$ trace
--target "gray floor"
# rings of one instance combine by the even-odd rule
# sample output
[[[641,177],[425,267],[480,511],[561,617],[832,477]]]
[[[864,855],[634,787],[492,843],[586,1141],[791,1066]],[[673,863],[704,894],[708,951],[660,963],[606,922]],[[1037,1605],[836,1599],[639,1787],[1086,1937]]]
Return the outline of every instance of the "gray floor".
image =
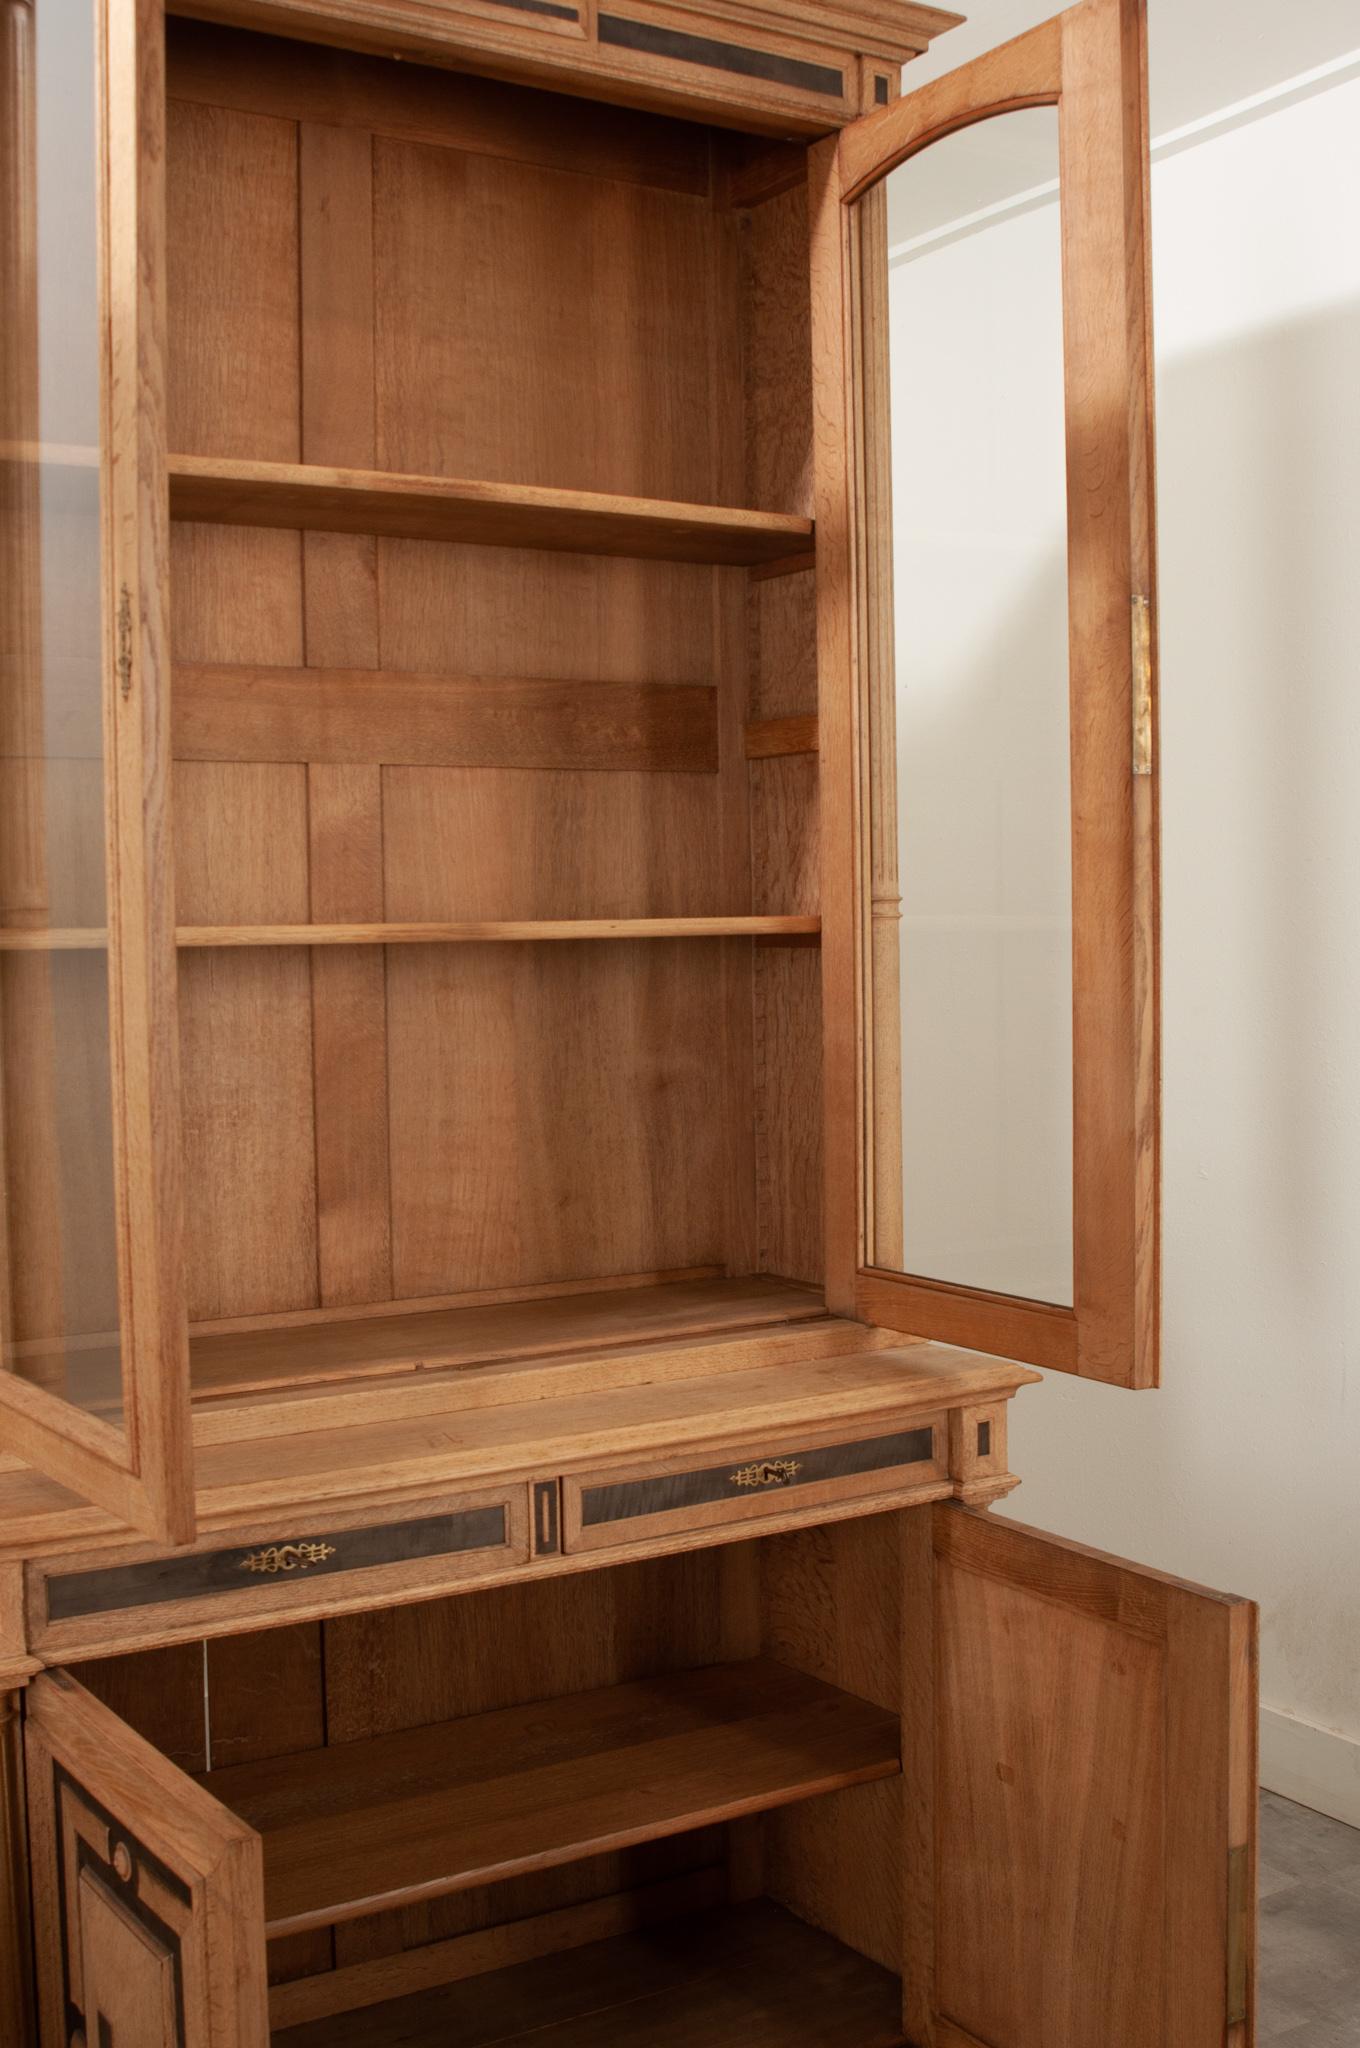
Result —
[[[1360,2048],[1360,1832],[1266,1791],[1261,1802],[1259,2000],[1258,2048]]]

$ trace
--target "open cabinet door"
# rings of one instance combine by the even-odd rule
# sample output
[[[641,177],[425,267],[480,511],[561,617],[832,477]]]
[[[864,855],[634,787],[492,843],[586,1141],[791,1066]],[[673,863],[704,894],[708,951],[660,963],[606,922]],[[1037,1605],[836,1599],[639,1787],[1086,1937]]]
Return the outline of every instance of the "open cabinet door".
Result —
[[[1127,1386],[1152,1386],[1158,1373],[1158,836],[1144,0],[1086,0],[1013,42],[862,119],[813,151],[812,293],[816,428],[828,1304],[870,1322]]]
[[[918,2048],[1249,2048],[1252,2041],[1256,1778],[1256,1611],[1252,1603],[1199,1589],[976,1511],[945,1504],[912,1517],[917,1548],[911,1564],[912,1667],[917,1674],[902,1735],[909,1811],[916,1816],[908,1858],[906,2033]]]
[[[175,939],[169,841],[168,501],[163,418],[164,12],[156,0],[5,0],[0,28],[0,751],[0,1445],[147,1535],[186,1542],[194,1533],[187,1329],[181,1251]]]
[[[78,2040],[93,2048],[268,2048],[262,1854],[260,1839],[62,1670],[39,1676],[29,1693],[25,1737],[42,2048],[63,2048]]]

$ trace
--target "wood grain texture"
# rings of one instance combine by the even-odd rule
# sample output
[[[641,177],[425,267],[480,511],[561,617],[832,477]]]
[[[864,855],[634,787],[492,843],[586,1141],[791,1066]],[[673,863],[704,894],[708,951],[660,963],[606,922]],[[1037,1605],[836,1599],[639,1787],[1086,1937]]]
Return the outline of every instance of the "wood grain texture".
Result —
[[[657,936],[644,945],[511,944],[486,947],[470,973],[461,947],[404,947],[389,956],[394,1259],[397,1294],[425,1295],[468,1284],[491,1286],[722,1261],[724,1226],[722,1075],[710,1053],[721,1032],[721,989],[715,948],[700,937]]]
[[[211,1750],[209,1774],[202,1781],[211,1793],[215,1773],[308,1751],[324,1742],[326,1733],[323,1635],[321,1624],[312,1622],[258,1634],[216,1640],[202,1644],[202,1678]],[[334,1941],[324,1928],[270,1943],[267,1953],[267,1979],[274,1985],[331,1968]]]
[[[889,297],[889,220],[887,187],[881,184],[868,190],[858,205],[861,432],[856,498],[860,534],[867,785],[867,847],[865,963],[865,1246],[872,1264],[900,1270],[903,1263],[902,1040],[896,633],[893,579],[892,432]]]
[[[212,1697],[203,1688],[217,1666],[202,1661],[203,1642],[289,1624],[304,1624],[364,1605],[435,1599],[474,1580],[511,1572],[529,1557],[526,1488],[512,1485],[480,1491],[432,1494],[408,1506],[352,1509],[341,1503],[303,1517],[276,1515],[178,1550],[169,1558],[144,1546],[113,1559],[97,1552],[64,1560],[62,1571],[47,1575],[35,1566],[29,1580],[34,1607],[34,1631],[49,1664],[95,1657],[99,1695],[117,1708],[131,1701],[127,1718],[193,1769],[218,1758]],[[123,1655],[155,1642],[173,1659],[191,1642],[199,1670],[168,1660],[166,1703],[149,1707],[135,1689],[158,1676],[151,1665],[140,1681],[122,1669],[158,1652]],[[240,1669],[227,1672],[229,1698],[240,1688],[236,1712],[271,1689],[247,1644]],[[270,1572],[271,1553],[310,1544],[322,1553],[314,1560],[285,1555]],[[261,1637],[266,1669],[273,1635]],[[315,1716],[300,1710],[299,1726],[310,1727]],[[230,1715],[216,1719],[220,1732],[233,1726]],[[281,1655],[280,1689],[290,1668]]]
[[[5,2038],[25,2048],[35,2039],[35,2019],[27,1822],[25,1810],[20,1692],[0,1690],[0,1869],[4,1880],[0,1887],[0,2024]]]
[[[193,1341],[195,1391],[202,1398],[286,1384],[293,1386],[449,1366],[465,1369],[518,1359],[610,1352],[645,1344],[817,1320],[824,1314],[819,1298],[809,1290],[756,1278],[686,1282],[437,1311],[402,1312],[296,1327],[265,1327],[233,1333],[197,1335]]]
[[[834,1312],[855,1313],[855,1276],[861,1261],[862,1199],[859,1133],[861,1129],[860,850],[856,799],[859,757],[856,681],[855,548],[853,473],[853,379],[847,351],[852,282],[838,145],[828,140],[809,152],[809,183],[814,443],[819,556],[816,590],[821,862],[823,1109],[827,1300]]]
[[[1013,1525],[950,1508],[935,1511],[937,1657],[935,1794],[938,1838],[935,2010],[971,2036],[1009,2048],[1074,2048],[1098,2038],[1117,2048],[1156,2039],[1183,2046],[1230,2039],[1228,1871],[1230,1850],[1248,1846],[1252,1817],[1229,1795],[1235,1767],[1252,1756],[1254,1709],[1248,1682],[1256,1613],[1249,1603],[1202,1591]]]
[[[391,1295],[388,1117],[386,1079],[386,964],[383,955],[348,953],[311,955],[313,1113],[316,1145],[317,1292],[323,1304],[382,1299]],[[375,445],[372,139],[360,129],[303,122],[298,127],[301,454],[307,461],[373,461]],[[306,760],[309,908],[313,921],[384,917],[382,757],[363,749],[337,759],[334,749],[305,744],[285,757]],[[303,536],[303,624],[307,671],[282,671],[285,698],[301,685],[301,702],[313,707],[333,664],[379,661],[380,627],[376,540],[362,536],[307,534]],[[261,758],[258,747],[243,739],[242,725],[255,736],[268,721],[253,689],[245,719],[234,721],[235,758]],[[177,718],[192,699],[181,674],[176,685]],[[331,706],[339,724],[352,722],[353,705]]]
[[[572,1378],[559,1398],[540,1379],[526,1402],[463,1406],[454,1446],[447,1427],[432,1427],[419,1401],[384,1400],[347,1429],[344,1398],[326,1419],[296,1435],[265,1432],[258,1407],[243,1403],[240,1426],[215,1430],[199,1449],[201,1512],[205,1533],[242,1526],[252,1518],[287,1511],[313,1516],[320,1502],[358,1504],[426,1493],[457,1484],[506,1479],[674,1453],[698,1446],[727,1448],[737,1430],[742,1440],[795,1430],[851,1434],[864,1419],[886,1420],[1004,1398],[1032,1379],[1026,1367],[922,1342],[866,1348],[850,1329],[852,1349],[830,1353],[814,1342],[801,1360],[783,1337],[774,1340],[762,1363],[746,1353],[738,1372],[694,1372],[692,1357],[676,1381],[649,1375],[631,1376],[622,1395],[592,1373],[592,1385]],[[11,1462],[0,1476],[0,1556],[49,1556],[64,1549],[107,1547],[126,1535],[111,1518],[72,1502],[63,1491]],[[847,1325],[833,1323],[832,1344],[841,1346]]]
[[[858,1431],[843,1438],[818,1432],[816,1442],[796,1435],[735,1440],[708,1455],[689,1453],[563,1476],[563,1545],[569,1552],[620,1549],[658,1535],[766,1522],[805,1502],[833,1505],[859,1498],[885,1502],[939,1488],[943,1477],[941,1417],[914,1417],[910,1428],[894,1432]]]
[[[177,946],[188,951],[341,946],[442,946],[462,944],[512,944],[593,940],[700,939],[755,937],[815,938],[821,923],[815,915],[750,915],[728,917],[511,919],[408,923],[181,925],[176,934]]]
[[[1147,92],[1145,0],[1092,0],[1062,18],[1061,156],[1072,702],[1075,1291],[1079,1322],[1079,1372],[1108,1382],[1143,1387],[1158,1383],[1160,1334],[1159,765],[1156,748],[1156,585]],[[1142,684],[1135,671],[1131,611],[1140,600],[1149,612],[1148,674]],[[1147,691],[1149,773],[1132,769],[1132,739],[1141,688]]]
[[[200,1316],[308,1306],[317,1301],[316,1152],[312,1074],[312,1005],[308,955],[294,942],[293,947],[198,953],[182,959],[180,970],[190,1314]],[[303,766],[179,764],[176,771],[180,915],[258,919],[281,914],[304,922],[309,912],[306,777]]]
[[[763,1902],[530,1963],[379,2007],[353,2021],[345,2037],[356,2048],[436,2048],[454,2038],[465,2048],[488,2048],[522,2025],[543,2048],[709,2048],[714,2042],[739,2041],[751,2048],[803,2048],[814,2038],[821,2048],[896,2048],[901,2039],[894,1977],[775,1907]],[[275,2048],[329,2048],[335,2037],[329,2020],[278,2033]]]
[[[933,140],[1007,108],[1056,103],[1062,88],[1062,17],[1053,17],[860,120],[838,146],[841,189],[845,203],[858,198],[868,186]],[[1098,8],[1109,0],[1094,0]]]
[[[352,1742],[680,1672],[724,1660],[734,1652],[724,1627],[725,1560],[709,1554],[683,1556],[547,1583],[504,1583],[484,1598],[352,1615],[328,1625],[328,1711],[332,1741]],[[719,1873],[724,1829],[716,1826],[473,1888],[336,1929],[341,1963],[359,1967],[533,1916],[603,1902],[634,1886]]]
[[[900,1715],[904,1671],[918,1652],[904,1622],[902,1546],[925,1513],[880,1515],[783,1536],[760,1549],[760,1580],[765,1652]],[[900,1977],[903,1967],[904,1841],[915,1820],[905,1807],[914,1763],[903,1748],[903,1778],[860,1788],[796,1812],[791,1808],[766,1820],[766,1878],[772,1898]]]
[[[570,99],[501,84],[485,76],[405,66],[347,48],[263,37],[205,21],[171,16],[167,32],[168,79],[172,98],[399,139],[437,145],[492,158],[506,158],[703,196],[709,185],[709,136],[702,127],[680,120],[658,123],[648,115],[597,103],[583,122],[580,107]]]
[[[698,773],[716,773],[715,692],[701,685],[640,685],[413,675],[374,669],[279,669],[181,666],[175,672],[174,751],[179,759],[596,771],[627,769]]]
[[[1059,1319],[1048,1306],[911,1281],[892,1289],[880,1270],[845,1280],[865,1314],[890,1309],[900,1325],[1130,1387],[1157,1381],[1160,1302],[1157,796],[1155,746],[1155,626],[1143,677],[1134,619],[1154,609],[1145,23],[1143,0],[1090,0],[873,115],[823,149],[814,183],[824,227],[824,262],[814,271],[814,305],[828,308],[815,363],[825,399],[828,503],[818,510],[824,686],[843,707],[839,736],[822,710],[825,988],[845,991],[828,1012],[829,1130],[835,1130],[829,1222],[838,1272],[892,1266],[900,1255],[891,1112],[880,1171],[851,1111],[852,1077],[862,1101],[892,1103],[895,1058],[892,960],[880,959],[880,1042],[888,1063],[873,1094],[872,1047],[857,1078],[853,1004],[874,1014],[861,986],[866,957],[889,952],[897,882],[873,833],[873,803],[890,804],[888,745],[863,744],[877,670],[885,673],[883,577],[874,537],[881,529],[882,295],[874,283],[883,252],[870,190],[887,172],[941,136],[1010,107],[1057,103],[1061,138],[1073,812],[1074,1312]],[[865,1243],[864,1203],[888,1202],[881,1244]],[[1147,760],[1135,759],[1135,714],[1147,698]],[[856,547],[842,552],[832,524],[846,507]],[[832,1279],[830,1305],[850,1306]]]
[[[548,1956],[554,1956],[723,1903],[724,1873],[713,1868],[657,1881],[636,1888],[433,1941],[276,1988],[270,1999],[271,2023],[276,2030],[370,2006]]]
[[[166,343],[162,16],[149,0],[96,17],[103,38],[104,282],[107,340],[104,364],[105,645],[103,652],[110,805],[110,1053],[119,1248],[119,1325],[134,1337],[125,1378],[126,1429],[138,1486],[131,1502],[115,1482],[107,1498],[123,1498],[137,1524],[174,1541],[191,1537],[195,1523],[186,1336],[176,972],[172,940],[175,894],[170,832],[168,536],[164,500]],[[131,615],[129,665],[118,675],[113,638],[120,609]]]
[[[528,547],[671,561],[747,565],[807,551],[812,531],[809,521],[785,514],[741,511],[694,502],[677,503],[599,492],[445,477],[435,474],[376,472],[330,466],[178,454],[170,460],[171,517],[183,522],[389,536],[493,546]]]
[[[748,759],[755,760],[791,755],[815,754],[817,750],[817,732],[815,714],[755,721],[746,725],[745,750]]]
[[[167,411],[169,446],[204,456],[292,464],[300,458],[297,128],[293,121],[170,100],[167,145],[173,175],[166,181],[169,327]]]
[[[896,1717],[770,1662],[719,1666],[556,1701],[547,1714],[541,1704],[309,1753],[276,1765],[243,1766],[212,1773],[212,1790],[264,1838],[266,1920],[271,1934],[314,1926],[646,1840],[898,1771]]]
[[[74,1885],[63,1891],[63,1875],[83,1846],[82,1866],[114,1895],[119,1891],[113,1830],[121,1826],[130,1838],[133,1894],[179,1950],[179,1983],[186,2023],[209,2048],[262,2048],[267,2032],[260,1845],[251,1832],[63,1672],[45,1673],[30,1690],[26,1745],[34,1851],[34,1894],[43,2038],[65,2039],[69,2027],[62,1952],[73,1971],[77,2013],[118,2012],[130,1963],[135,1966],[134,1991],[160,1979],[157,1955],[100,1940],[84,1945],[85,1904]],[[163,2032],[140,2036],[157,2048],[175,2037]],[[98,1973],[85,1982],[81,1966]]]

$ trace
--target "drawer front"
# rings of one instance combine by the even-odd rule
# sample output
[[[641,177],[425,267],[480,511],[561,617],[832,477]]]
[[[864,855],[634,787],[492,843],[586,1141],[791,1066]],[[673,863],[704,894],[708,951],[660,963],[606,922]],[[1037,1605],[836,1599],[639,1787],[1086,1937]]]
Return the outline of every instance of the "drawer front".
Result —
[[[787,1444],[740,1447],[699,1466],[672,1461],[614,1472],[569,1476],[563,1486],[564,1548],[575,1551],[629,1544],[684,1530],[757,1521],[840,1501],[908,1493],[918,1488],[947,1492],[944,1420],[934,1417],[905,1429],[830,1443],[810,1444],[793,1439]]]
[[[445,1498],[378,1520],[339,1517],[302,1526],[257,1525],[225,1542],[221,1537],[169,1554],[143,1546],[137,1551],[44,1561],[30,1567],[28,1589],[29,1641],[35,1651],[66,1656],[151,1640],[327,1611],[418,1591],[432,1594],[481,1574],[526,1561],[528,1553],[526,1490],[517,1486],[486,1495]]]

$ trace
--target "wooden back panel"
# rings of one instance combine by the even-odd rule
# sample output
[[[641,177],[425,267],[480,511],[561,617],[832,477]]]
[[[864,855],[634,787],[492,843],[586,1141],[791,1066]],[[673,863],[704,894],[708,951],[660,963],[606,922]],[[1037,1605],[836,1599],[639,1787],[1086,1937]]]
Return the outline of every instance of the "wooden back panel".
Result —
[[[742,219],[727,208],[708,131],[502,87],[479,87],[366,58],[170,22],[170,439],[176,452],[358,465],[799,510],[808,501],[805,230],[796,197]],[[808,834],[816,760],[745,762],[751,702],[808,709],[806,602],[790,608],[740,571],[352,536],[177,526],[174,537],[174,656],[213,703],[213,743],[175,766],[181,922],[689,914],[816,906]],[[818,1274],[817,958],[705,941],[635,944],[206,953],[181,960],[193,1317],[200,1319],[709,1265]],[[315,673],[333,702],[352,691],[358,720],[396,676],[426,677],[425,702],[453,679],[560,682],[561,767],[434,762],[395,712],[376,718],[373,760],[271,758],[245,669]],[[675,769],[617,743],[608,771],[575,766],[572,685],[616,686],[638,733],[679,687],[713,692],[713,736]],[[552,762],[555,706],[549,694],[534,742]]]

